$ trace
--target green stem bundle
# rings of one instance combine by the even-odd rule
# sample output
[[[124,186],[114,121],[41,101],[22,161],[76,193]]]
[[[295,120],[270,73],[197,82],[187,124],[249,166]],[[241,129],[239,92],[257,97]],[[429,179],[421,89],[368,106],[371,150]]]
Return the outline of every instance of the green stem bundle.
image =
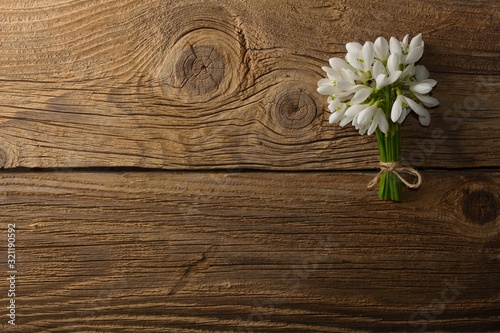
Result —
[[[386,87],[384,93],[384,102],[382,106],[387,120],[389,124],[389,131],[385,134],[377,128],[376,132],[381,162],[387,163],[392,162],[399,162],[401,154],[401,141],[400,124],[392,122],[391,117],[391,110],[397,95],[393,89]],[[397,202],[400,202],[402,198],[402,181],[392,172],[383,172],[380,176],[378,197],[382,200],[389,200]]]
[[[384,134],[379,130],[376,131],[380,156],[380,160],[385,163],[392,162],[400,162],[400,125],[396,123],[397,124],[390,123],[388,133]],[[401,201],[402,195],[402,181],[392,172],[385,172],[381,174],[379,185],[379,190],[378,195],[381,200],[389,200],[398,202]]]

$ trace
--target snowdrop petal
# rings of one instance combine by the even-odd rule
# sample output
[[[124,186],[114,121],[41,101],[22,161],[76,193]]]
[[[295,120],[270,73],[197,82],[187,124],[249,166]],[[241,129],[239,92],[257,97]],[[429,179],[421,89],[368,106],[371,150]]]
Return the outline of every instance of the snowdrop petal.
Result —
[[[401,41],[401,46],[403,50],[407,50],[408,46],[409,36],[408,33],[404,38],[402,42]]]
[[[323,95],[334,95],[336,90],[334,89],[336,88],[331,85],[324,85],[317,88],[318,93],[319,93]]]
[[[341,120],[345,113],[345,110],[341,111],[337,111],[332,113],[329,117],[329,123],[332,124],[337,123]]]
[[[353,82],[351,82],[344,80],[340,80],[342,81],[338,81],[336,86],[339,90],[343,91],[350,92],[354,89],[355,86],[354,86]]]
[[[399,117],[398,122],[400,125],[404,121],[411,111],[409,108],[403,108],[403,110],[402,110],[400,118]]]
[[[393,54],[390,55],[388,59],[387,66],[389,73],[391,74],[399,70],[400,60],[399,56],[398,55],[393,53]]]
[[[425,83],[429,85],[430,85],[431,88],[434,88],[436,86],[437,82],[436,80],[432,79],[426,79],[419,82],[421,83]]]
[[[358,104],[362,103],[372,94],[373,90],[372,88],[368,87],[362,87],[364,88],[360,88],[355,94],[351,101],[352,104]]]
[[[424,126],[428,126],[430,122],[430,115],[428,110],[426,109],[421,105],[412,100],[412,99],[405,97],[405,100],[410,108],[416,113],[419,115],[419,119],[421,124]]]
[[[357,104],[359,105],[353,105],[346,110],[345,116],[351,119],[352,119],[360,112],[366,108],[366,105],[362,104]]]
[[[359,114],[357,114],[352,120],[352,126],[353,126],[357,129],[359,129],[361,127],[358,123],[358,118]]]
[[[343,127],[345,126],[352,121],[352,118],[349,118],[344,115],[344,119],[343,117],[342,119],[339,123],[340,126]]]
[[[371,67],[374,59],[374,47],[372,42],[366,42],[363,47],[362,52],[362,56],[363,58],[365,71],[369,71]]]
[[[352,70],[348,69],[342,69],[342,75],[344,79],[349,81],[352,85],[354,85],[356,80],[359,80],[359,78]]]
[[[365,127],[360,128],[358,132],[360,135],[364,135],[366,132],[368,128],[369,127],[363,126]]]
[[[389,85],[397,81],[401,75],[403,73],[400,71],[396,71],[391,74],[387,80],[387,85]]]
[[[414,93],[415,96],[427,107],[435,107],[439,105],[439,102],[436,98],[428,96],[429,95],[423,95],[418,93]]]
[[[375,121],[378,123],[378,127],[384,134],[388,132],[389,128],[389,125],[384,113],[381,109],[378,109],[377,113],[375,117]]]
[[[338,112],[333,112],[329,117],[329,124],[333,124],[338,123],[343,116],[343,115]]]
[[[424,46],[423,40],[422,37],[422,33],[420,33],[420,34],[412,38],[411,42],[410,43],[410,49],[422,46]]]
[[[353,67],[358,70],[364,70],[364,67],[359,60],[354,54],[350,53],[349,52],[346,56],[346,59],[349,64]]]
[[[424,65],[418,65],[416,66],[415,67],[415,77],[417,80],[418,81],[422,81],[429,78],[429,72]]]
[[[353,92],[349,91],[335,91],[337,92],[333,95],[337,98],[341,99],[341,100],[349,97],[353,95]]]
[[[338,98],[336,98],[330,102],[328,107],[331,113],[336,112],[338,108],[340,105],[340,99]]]
[[[429,93],[437,83],[437,81],[431,79],[427,79],[419,82],[417,84],[410,86],[410,91],[415,92],[413,93],[425,94]]]
[[[380,90],[381,89],[385,86],[387,85],[387,76],[385,74],[381,74],[376,77],[376,88]]]
[[[401,43],[394,37],[392,37],[391,36],[389,45],[390,47],[390,53],[398,55],[400,58],[402,55]]]
[[[359,125],[363,126],[367,126],[371,121],[373,117],[374,113],[377,109],[377,107],[373,105],[365,109],[360,112],[357,117],[357,121]]]
[[[328,77],[331,81],[335,81],[341,79],[342,77],[340,73],[332,68],[324,66],[322,68],[326,73]]]
[[[383,37],[378,37],[375,41],[374,45],[374,49],[375,57],[383,61],[387,60],[387,59],[389,55],[389,45],[387,40]]]
[[[373,134],[378,126],[378,124],[375,119],[374,119],[370,125],[368,130],[367,133],[369,135]]]
[[[351,68],[345,60],[338,58],[330,58],[329,61],[330,66],[335,70],[340,72],[342,68],[350,69]]]
[[[359,43],[356,42],[346,43],[346,48],[348,52],[348,53],[352,53],[355,57],[360,58],[362,53],[362,50],[363,46]]]
[[[421,108],[421,106],[410,98],[403,96],[405,97],[403,97],[406,104],[414,111],[415,111],[418,115]]]
[[[378,109],[374,116],[373,117],[373,121],[372,125],[376,123],[376,126],[370,126],[370,128],[368,131],[368,135],[371,135],[377,128],[378,127],[384,134],[388,132],[389,130],[389,123],[388,123],[386,118],[385,117],[384,111],[381,110],[383,109]]]
[[[401,75],[402,78],[408,78],[413,76],[414,74],[415,76],[415,67],[413,63],[408,65],[407,65],[403,71]]]
[[[372,75],[375,79],[378,75],[382,74],[386,74],[385,66],[383,65],[381,61],[377,60],[376,60],[372,68]]]
[[[422,126],[429,126],[430,124],[431,117],[429,112],[427,111],[429,110],[423,109],[426,111],[424,115],[420,116],[419,115],[419,120]]]
[[[318,86],[332,85],[332,80],[328,79],[329,78],[325,78],[318,81]]]
[[[397,71],[393,73],[388,77],[386,75],[382,74],[378,75],[376,79],[376,85],[377,89],[381,89],[386,86],[389,85],[390,85],[398,80],[402,73],[401,71]]]
[[[414,63],[418,61],[423,56],[424,48],[423,46],[419,46],[421,47],[412,48],[409,52],[405,59],[404,64]]]
[[[403,111],[402,99],[401,96],[398,96],[392,107],[391,114],[391,120],[394,122],[398,121],[400,118]]]

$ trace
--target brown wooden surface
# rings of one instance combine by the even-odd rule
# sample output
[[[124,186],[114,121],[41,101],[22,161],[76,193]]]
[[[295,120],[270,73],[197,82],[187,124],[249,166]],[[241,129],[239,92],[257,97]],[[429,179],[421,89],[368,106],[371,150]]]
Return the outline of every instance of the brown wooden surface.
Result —
[[[379,202],[374,194],[365,189],[373,173],[126,173],[44,173],[4,173],[0,175],[0,185],[3,190],[1,224],[16,223],[18,252],[19,326],[18,332],[360,332],[372,331],[397,332],[417,331],[423,324],[424,315],[412,317],[413,313],[427,313],[435,318],[425,328],[430,332],[494,332],[500,323],[498,286],[500,281],[499,248],[500,172],[425,172],[426,183],[420,191],[407,193],[407,202],[397,205]]]
[[[434,94],[441,102],[441,107],[433,111],[432,128],[421,128],[415,118],[408,119],[404,129],[405,153],[414,165],[422,167],[491,167],[500,165],[500,131],[498,90],[500,86],[500,45],[498,39],[500,12],[496,1],[437,1],[433,0],[381,1],[366,0],[346,1],[230,1],[216,0],[202,1],[117,0],[112,1],[3,1],[0,5],[0,85],[1,89],[0,148],[3,167],[59,167],[120,166],[177,169],[238,167],[283,170],[342,169],[347,170],[372,168],[377,159],[373,137],[361,137],[352,129],[327,125],[326,98],[316,93],[316,83],[324,74],[320,68],[333,56],[343,56],[346,42],[372,40],[381,35],[385,36],[423,33],[427,47],[423,62],[439,82]],[[430,137],[435,141],[434,145],[425,144]],[[492,143],[483,146],[485,138]]]
[[[500,323],[500,97],[500,7],[494,0],[329,0],[306,1],[298,0],[4,0],[0,2],[0,169],[0,236],[4,241],[0,256],[7,257],[7,226],[17,224],[16,327],[8,326],[7,267],[0,269],[0,331],[11,332],[394,332],[499,332]],[[316,82],[324,75],[321,68],[333,56],[343,56],[346,42],[423,33],[427,49],[422,62],[438,82],[434,95],[442,104],[432,111],[431,127],[423,128],[410,116],[403,128],[403,161],[424,171],[424,185],[419,191],[405,191],[404,204],[381,203],[365,186],[374,176],[378,161],[375,137],[360,137],[351,127],[329,126],[325,98],[316,93]]]

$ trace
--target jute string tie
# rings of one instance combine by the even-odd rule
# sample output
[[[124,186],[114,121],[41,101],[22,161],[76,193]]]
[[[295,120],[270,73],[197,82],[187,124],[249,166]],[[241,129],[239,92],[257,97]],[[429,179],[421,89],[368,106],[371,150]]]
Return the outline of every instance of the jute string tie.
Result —
[[[422,177],[420,173],[416,169],[408,167],[402,167],[401,162],[380,162],[380,171],[373,180],[372,179],[368,185],[368,188],[372,188],[376,186],[380,180],[383,173],[391,172],[397,176],[402,182],[407,187],[413,189],[419,188],[422,183]],[[415,182],[411,183],[406,180],[401,174],[408,174],[416,177]]]

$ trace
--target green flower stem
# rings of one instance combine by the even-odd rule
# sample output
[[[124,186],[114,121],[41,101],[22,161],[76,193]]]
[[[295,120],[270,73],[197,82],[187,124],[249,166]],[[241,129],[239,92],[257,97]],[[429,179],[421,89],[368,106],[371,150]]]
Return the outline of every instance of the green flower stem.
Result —
[[[391,119],[391,110],[397,95],[394,90],[393,90],[386,86],[384,93],[384,102],[382,106],[383,109],[389,124],[389,129],[386,134],[377,129],[376,133],[380,157],[381,162],[396,162],[400,161],[401,149],[401,144],[400,123],[393,123]],[[386,172],[381,175],[380,179],[378,196],[382,200],[389,200],[397,202],[401,201],[402,195],[402,182],[393,172]]]
[[[379,148],[380,158],[381,162],[396,162],[400,161],[400,125],[396,123],[397,124],[390,123],[390,129],[387,134],[382,133],[381,131],[377,129],[377,139]],[[378,197],[383,200],[401,201],[402,193],[402,182],[395,174],[391,172],[381,174]]]

